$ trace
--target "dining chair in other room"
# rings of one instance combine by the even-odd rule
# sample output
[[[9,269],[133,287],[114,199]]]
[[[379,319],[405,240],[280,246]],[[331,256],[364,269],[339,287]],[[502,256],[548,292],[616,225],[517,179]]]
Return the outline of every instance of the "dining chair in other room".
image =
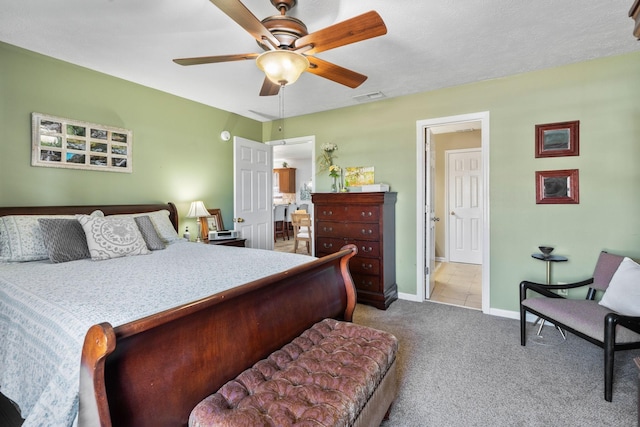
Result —
[[[307,253],[311,254],[310,244],[312,236],[311,225],[311,218],[309,213],[297,211],[291,214],[292,223],[293,227],[294,245],[294,253],[297,252],[298,244],[300,242],[306,242]]]
[[[287,230],[288,232],[293,230],[291,216],[291,214],[295,212],[298,208],[297,209],[297,204],[293,203],[292,203],[287,206],[286,213],[286,224]]]
[[[276,205],[274,208],[274,242],[275,244],[278,235],[281,235],[284,241],[286,236],[287,241],[289,239],[289,235],[288,231],[286,227],[286,205]]]
[[[579,282],[559,285],[548,285],[526,281],[520,282],[520,308],[521,346],[526,344],[526,312],[552,323],[557,327],[567,331],[604,349],[604,397],[606,401],[612,402],[614,363],[614,355],[617,351],[640,348],[640,294],[637,290],[640,282],[640,266],[629,258],[601,251],[592,277]],[[558,295],[555,291],[566,289],[576,290],[580,288],[586,291],[586,299],[571,299]],[[596,293],[603,293],[600,302],[596,298]]]
[[[309,211],[309,205],[306,203],[302,204],[300,204],[298,208],[300,210],[302,210],[308,213]]]

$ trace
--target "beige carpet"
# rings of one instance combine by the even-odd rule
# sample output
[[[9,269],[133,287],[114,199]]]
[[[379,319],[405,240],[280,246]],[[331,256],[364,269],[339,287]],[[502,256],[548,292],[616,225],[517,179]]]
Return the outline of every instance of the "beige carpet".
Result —
[[[400,393],[392,408],[390,420],[383,423],[384,427],[511,426],[635,426],[637,421],[637,392],[638,370],[633,360],[640,352],[635,350],[616,353],[613,402],[606,402],[603,397],[603,366],[602,349],[570,334],[565,342],[553,328],[545,327],[541,339],[535,337],[535,327],[529,326],[529,338],[525,347],[520,346],[519,321],[487,315],[475,310],[435,303],[419,303],[400,300],[395,302],[385,311],[358,304],[354,321],[393,333],[400,341],[399,365]]]

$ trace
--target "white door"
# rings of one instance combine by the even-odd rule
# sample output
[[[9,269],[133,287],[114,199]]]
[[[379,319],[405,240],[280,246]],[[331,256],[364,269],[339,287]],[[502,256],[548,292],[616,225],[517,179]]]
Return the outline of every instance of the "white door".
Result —
[[[425,192],[425,199],[426,203],[425,210],[425,229],[426,233],[425,240],[425,298],[429,300],[435,286],[435,236],[436,238],[435,222],[440,220],[435,217],[435,184],[436,154],[435,143],[431,129],[426,128],[426,153],[425,158],[426,162],[425,169],[426,173]]]
[[[234,215],[235,229],[240,231],[242,238],[247,239],[245,247],[273,250],[273,222],[272,217],[273,213],[272,192],[272,146],[239,137],[234,137]]]
[[[482,192],[481,149],[469,149],[467,150],[452,150],[446,152],[448,199],[448,238],[449,258],[450,262],[456,262],[476,264],[482,264]]]

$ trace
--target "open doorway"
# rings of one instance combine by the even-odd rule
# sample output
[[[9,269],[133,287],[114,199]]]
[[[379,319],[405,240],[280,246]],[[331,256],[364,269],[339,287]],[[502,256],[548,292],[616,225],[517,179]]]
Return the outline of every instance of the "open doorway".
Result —
[[[315,174],[315,137],[310,137],[293,138],[266,142],[273,147],[273,167],[274,173],[272,191],[272,197],[275,212],[276,206],[284,206],[284,223],[274,224],[274,229],[283,230],[275,234],[274,250],[282,252],[294,252],[293,230],[291,225],[290,214],[297,209],[307,210],[312,215],[311,194],[315,188],[313,178]],[[286,171],[294,177],[290,180],[291,185],[281,187],[279,174],[284,172],[283,169],[289,169]],[[306,244],[300,244],[296,253],[308,254]],[[313,239],[311,245],[311,255],[313,252]]]
[[[433,127],[432,147],[436,152],[436,163],[434,180],[436,217],[442,220],[435,222],[435,261],[434,284],[428,297],[429,301],[456,305],[474,309],[482,309],[482,207],[483,191],[481,169],[481,137],[480,122],[468,122],[465,127],[451,131],[445,126]]]
[[[417,122],[418,168],[418,265],[418,299],[457,305],[488,311],[490,303],[489,296],[488,171],[489,114],[486,112],[421,121]]]

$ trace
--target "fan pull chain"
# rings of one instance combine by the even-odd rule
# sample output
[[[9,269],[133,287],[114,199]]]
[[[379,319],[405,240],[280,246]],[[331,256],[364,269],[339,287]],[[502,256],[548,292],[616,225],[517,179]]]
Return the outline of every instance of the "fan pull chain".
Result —
[[[284,143],[285,136],[284,131],[284,116],[285,112],[284,107],[285,85],[286,84],[282,84],[280,88],[279,95],[279,103],[280,115],[281,123],[279,128],[279,132],[281,132],[281,136]]]

